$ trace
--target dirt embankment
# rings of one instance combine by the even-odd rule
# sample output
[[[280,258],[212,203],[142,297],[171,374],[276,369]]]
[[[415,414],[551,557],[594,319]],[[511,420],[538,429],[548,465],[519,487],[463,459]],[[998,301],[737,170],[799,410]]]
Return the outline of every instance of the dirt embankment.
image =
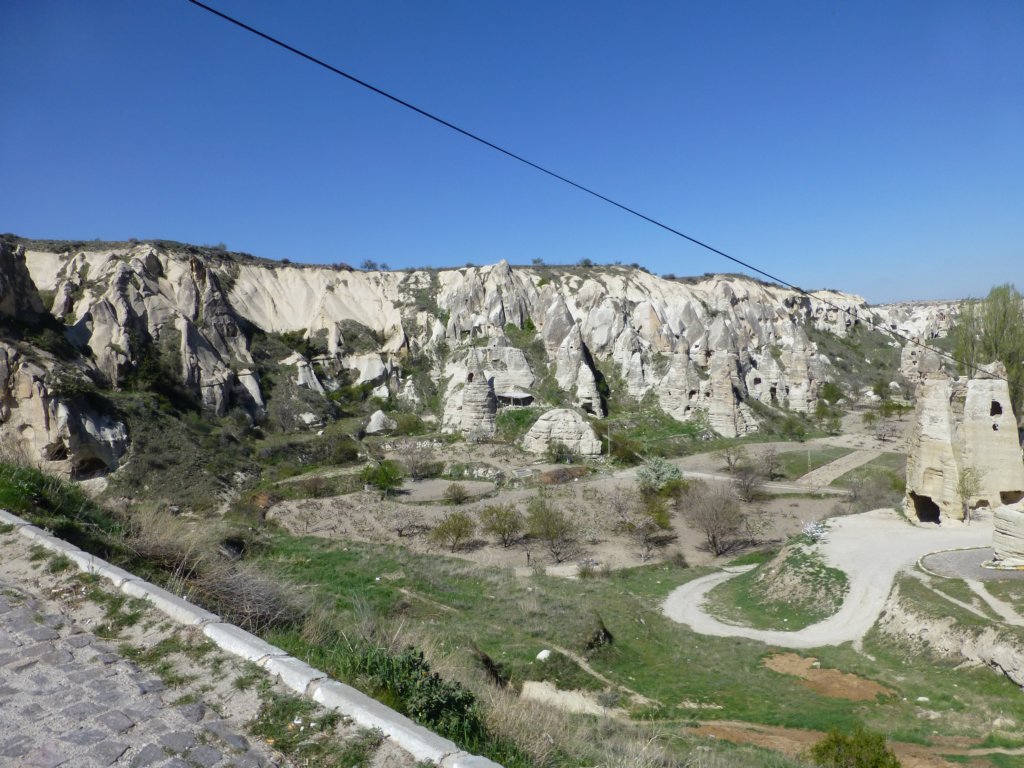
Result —
[[[901,601],[898,587],[893,590],[880,616],[878,627],[886,634],[952,659],[960,659],[973,664],[984,664],[1002,673],[1017,685],[1024,686],[1024,644],[994,626],[973,630],[960,625],[952,618],[922,617],[911,610]]]

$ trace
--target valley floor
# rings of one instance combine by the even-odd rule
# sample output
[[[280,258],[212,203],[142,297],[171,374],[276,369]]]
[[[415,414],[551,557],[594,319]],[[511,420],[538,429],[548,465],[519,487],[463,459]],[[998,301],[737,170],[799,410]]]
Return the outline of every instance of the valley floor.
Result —
[[[703,606],[707,593],[714,587],[742,572],[735,569],[718,572],[685,584],[670,595],[663,606],[666,615],[702,634],[723,637],[744,637],[787,648],[813,648],[852,642],[857,646],[876,621],[890,593],[895,575],[929,553],[943,550],[987,547],[992,543],[992,517],[978,518],[969,526],[953,523],[937,526],[914,525],[890,508],[831,520],[826,538],[819,545],[827,563],[843,571],[849,579],[849,591],[841,609],[828,619],[794,632],[763,630],[727,624],[707,614]]]

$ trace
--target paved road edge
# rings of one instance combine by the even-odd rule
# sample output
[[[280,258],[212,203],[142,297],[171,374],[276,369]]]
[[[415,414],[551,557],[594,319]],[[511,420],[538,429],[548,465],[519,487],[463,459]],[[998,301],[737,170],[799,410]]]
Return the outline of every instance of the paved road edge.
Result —
[[[124,594],[146,600],[174,621],[183,625],[200,627],[204,635],[227,653],[255,662],[291,690],[347,717],[362,727],[378,729],[417,760],[433,762],[442,768],[503,768],[497,762],[463,751],[453,742],[437,735],[351,686],[330,679],[328,675],[238,627],[221,621],[220,617],[54,536],[5,510],[0,510],[0,523],[14,526],[18,533],[46,549],[66,556],[84,572],[102,577]]]

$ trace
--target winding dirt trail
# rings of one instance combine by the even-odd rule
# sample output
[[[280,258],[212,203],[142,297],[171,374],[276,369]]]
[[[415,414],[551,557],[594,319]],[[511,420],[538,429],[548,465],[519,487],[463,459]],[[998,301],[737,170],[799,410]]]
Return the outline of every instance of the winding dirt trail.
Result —
[[[743,569],[733,569],[708,575],[683,585],[670,594],[663,605],[665,615],[701,634],[722,637],[743,637],[782,647],[803,649],[842,644],[851,641],[858,644],[877,619],[889,594],[895,575],[927,553],[945,549],[989,546],[992,534],[992,519],[976,522],[970,526],[948,523],[942,527],[913,525],[891,510],[877,510],[831,520],[828,536],[819,545],[827,563],[845,572],[849,580],[849,592],[840,610],[829,618],[798,631],[762,630],[727,624],[707,614],[702,607],[707,594],[715,586],[739,574]]]

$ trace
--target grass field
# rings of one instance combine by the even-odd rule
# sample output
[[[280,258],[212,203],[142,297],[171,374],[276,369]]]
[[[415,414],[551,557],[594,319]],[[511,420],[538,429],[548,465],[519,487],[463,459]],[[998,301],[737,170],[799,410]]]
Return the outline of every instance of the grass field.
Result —
[[[673,588],[708,571],[661,564],[631,569],[609,577],[575,581],[538,576],[522,579],[507,571],[487,569],[448,558],[418,556],[390,546],[332,543],[276,535],[261,561],[270,568],[302,584],[354,624],[400,622],[406,631],[430,644],[456,668],[475,664],[465,648],[470,640],[507,668],[514,682],[547,678],[547,672],[534,658],[541,649],[559,647],[588,656],[590,665],[604,677],[653,701],[645,706],[633,707],[631,715],[682,730],[695,712],[681,708],[685,702],[711,704],[722,708],[696,710],[701,719],[731,719],[824,730],[860,722],[910,741],[929,742],[935,727],[920,717],[916,696],[928,695],[931,709],[951,718],[952,731],[981,741],[990,731],[980,714],[997,709],[1024,722],[1024,703],[1013,684],[985,669],[952,672],[953,661],[920,658],[921,649],[907,648],[873,631],[865,643],[873,660],[846,647],[815,650],[824,666],[833,666],[874,679],[898,693],[892,697],[868,703],[823,697],[807,689],[796,679],[767,670],[762,661],[775,650],[753,641],[702,637],[663,617],[658,606]],[[585,647],[598,615],[615,638],[613,646],[588,654]],[[948,615],[951,605],[916,582],[906,588],[921,588],[912,598]],[[559,683],[594,688],[583,670],[571,671],[563,662],[556,673]],[[300,653],[313,653],[295,633],[273,639]],[[964,611],[967,622],[979,619]]]
[[[841,605],[848,588],[847,576],[841,571],[827,566],[818,552],[808,547],[805,542],[794,542],[787,546],[780,558],[766,562],[715,587],[708,595],[707,607],[709,613],[728,623],[757,628],[795,631],[816,623],[835,613]]]
[[[875,482],[881,480],[889,483],[898,482],[902,483],[906,468],[906,456],[898,453],[882,453],[881,455],[841,476],[832,482],[832,486],[845,488],[858,481],[868,481]]]
[[[839,447],[826,447],[812,449],[780,452],[779,457],[783,479],[794,480],[816,469],[840,458],[852,452],[851,449]]]
[[[696,743],[689,728],[697,720],[735,720],[822,731],[862,723],[897,740],[927,744],[940,736],[960,739],[965,746],[1004,742],[1017,737],[991,728],[996,717],[1024,723],[1024,699],[1012,682],[984,667],[962,668],[961,659],[935,657],[920,640],[894,640],[874,628],[864,640],[863,654],[848,646],[811,650],[821,664],[876,681],[895,693],[870,701],[854,701],[817,694],[796,677],[767,669],[765,659],[781,650],[752,641],[700,636],[662,616],[660,605],[675,587],[710,571],[667,563],[649,565],[577,581],[482,566],[435,554],[417,555],[397,546],[294,537],[266,528],[252,546],[249,565],[284,579],[312,603],[311,620],[267,633],[266,638],[326,671],[369,692],[511,768],[540,765],[550,768],[598,765],[621,739],[656,730],[659,743],[680,764],[689,760]],[[33,471],[8,468],[0,476],[0,501],[57,530],[77,531],[81,546],[114,552],[119,533],[116,523],[99,524],[98,512],[84,497]],[[593,692],[626,709],[629,720],[563,715],[577,734],[539,760],[528,755],[537,728],[552,728],[551,714],[525,722],[515,691],[526,680],[548,680],[560,687]],[[989,629],[992,622],[954,605],[909,575],[898,580],[902,596],[920,616],[951,620],[967,634]],[[750,750],[714,747],[716,767],[796,766],[800,763]],[[489,703],[496,694],[483,675],[474,647],[485,653],[510,680],[503,715]],[[991,591],[1006,600],[1020,600],[1020,587],[996,585]],[[935,580],[932,585],[959,599],[969,597],[959,585]],[[600,624],[612,635],[612,643],[589,648]],[[1024,643],[1024,631],[998,628],[999,635]],[[554,650],[550,665],[535,660],[542,649]],[[430,683],[426,691],[406,691],[409,681]],[[450,703],[462,707],[465,718],[453,717]]]

